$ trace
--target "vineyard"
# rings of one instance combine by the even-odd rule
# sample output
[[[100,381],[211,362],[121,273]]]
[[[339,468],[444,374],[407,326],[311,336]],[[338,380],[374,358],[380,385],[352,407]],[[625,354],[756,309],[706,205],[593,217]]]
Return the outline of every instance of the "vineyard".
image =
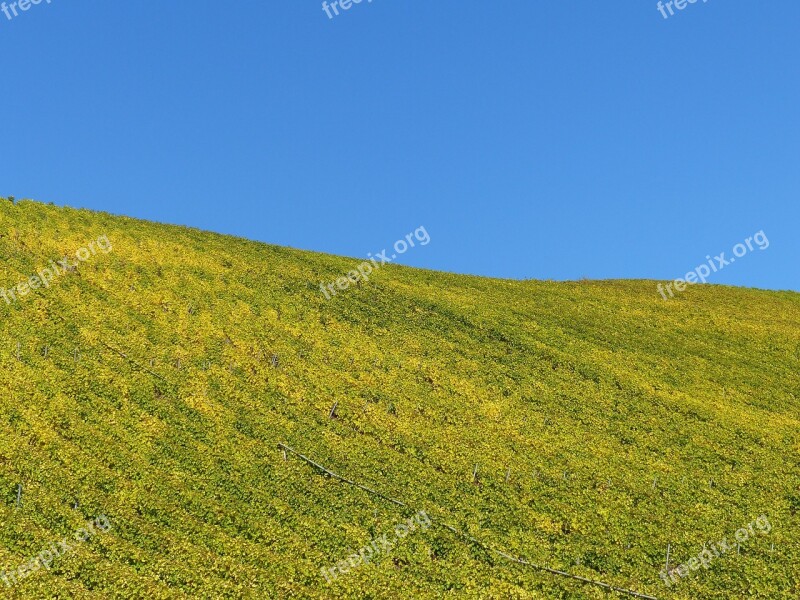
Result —
[[[513,281],[448,274],[387,264],[359,285],[327,300],[319,284],[335,281],[364,260],[313,253],[185,228],[26,201],[0,200],[0,287],[10,289],[105,235],[110,250],[95,252],[45,285],[0,301],[0,574],[13,571],[101,514],[112,526],[10,586],[0,580],[0,598],[379,598],[606,599],[632,597],[628,591],[661,599],[799,598],[800,586],[800,293],[696,285],[666,302],[656,293],[656,281]],[[773,528],[668,587],[660,576],[667,559],[674,568],[763,514]],[[424,510],[432,525],[415,531],[369,562],[329,580],[321,573]]]

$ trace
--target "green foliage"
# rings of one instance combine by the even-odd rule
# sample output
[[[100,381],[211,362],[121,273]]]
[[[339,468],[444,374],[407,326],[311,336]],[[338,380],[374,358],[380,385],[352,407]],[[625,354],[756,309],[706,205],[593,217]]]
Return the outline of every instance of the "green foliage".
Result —
[[[444,274],[389,265],[375,271],[368,282],[326,301],[318,286],[351,270],[354,260],[272,246],[200,231],[24,201],[0,204],[0,287],[12,287],[49,263],[106,234],[114,247],[12,304],[0,301],[0,568],[12,569],[97,514],[107,514],[115,528],[9,592],[12,597],[133,598],[608,598],[608,592],[505,561],[438,527],[410,536],[386,556],[327,585],[321,571],[420,509],[493,547],[547,566],[664,598],[798,597],[800,464],[800,295],[716,286],[695,286],[666,303],[650,281],[520,282]],[[667,591],[659,577],[669,543],[674,565],[695,556],[709,540],[727,537],[762,513],[769,516],[774,530]],[[336,472],[408,504],[408,511],[325,477],[297,459],[283,460],[280,441]],[[16,484],[24,485],[23,503],[15,506]]]

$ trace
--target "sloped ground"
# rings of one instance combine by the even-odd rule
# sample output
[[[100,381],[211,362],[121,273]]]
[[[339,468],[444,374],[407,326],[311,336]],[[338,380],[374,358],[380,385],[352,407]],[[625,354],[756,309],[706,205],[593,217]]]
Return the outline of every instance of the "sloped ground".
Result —
[[[375,272],[369,282],[326,301],[318,284],[335,280],[361,262],[97,213],[0,200],[0,287],[10,288],[104,235],[112,246],[10,304],[0,298],[0,574],[17,568],[100,514],[112,525],[35,572],[0,590],[12,598],[615,598],[623,595],[508,561],[439,525],[444,522],[493,548],[535,563],[661,598],[795,598],[800,596],[800,374],[800,294],[698,285],[665,303],[651,281],[519,282],[443,274],[388,265]],[[702,552],[705,543],[726,538],[764,514],[772,530],[751,532],[748,541],[667,589],[659,576],[669,543],[673,567]],[[435,524],[417,529],[369,563],[327,582],[321,572],[386,534],[422,509]],[[333,478],[278,447],[279,442],[364,487],[404,502],[405,508]]]

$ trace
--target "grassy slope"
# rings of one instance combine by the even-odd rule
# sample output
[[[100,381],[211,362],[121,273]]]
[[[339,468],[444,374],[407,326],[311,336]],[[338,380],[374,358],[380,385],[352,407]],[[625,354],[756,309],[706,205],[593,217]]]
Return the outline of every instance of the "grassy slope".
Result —
[[[9,592],[12,597],[136,598],[223,597],[609,598],[615,594],[509,563],[438,527],[412,534],[388,555],[327,585],[319,572],[420,509],[494,546],[538,563],[665,598],[797,597],[800,593],[800,461],[800,295],[716,286],[694,287],[667,303],[656,294],[654,281],[512,282],[385,266],[366,284],[326,302],[318,287],[352,269],[355,260],[288,249],[193,230],[27,202],[0,202],[0,286],[9,287],[106,233],[115,247],[11,306],[0,304],[0,569],[13,567],[102,512],[115,527]],[[665,590],[658,575],[669,542],[674,564],[700,552],[704,542],[727,537],[764,512],[774,529],[684,581],[677,592]],[[408,511],[321,475],[297,458],[284,461],[276,443],[283,442],[343,475],[408,503]],[[23,507],[13,506],[16,484],[24,485]],[[118,349],[163,380],[107,349]],[[333,401],[338,401],[338,420],[327,418]],[[474,464],[478,463],[479,484],[471,483]]]

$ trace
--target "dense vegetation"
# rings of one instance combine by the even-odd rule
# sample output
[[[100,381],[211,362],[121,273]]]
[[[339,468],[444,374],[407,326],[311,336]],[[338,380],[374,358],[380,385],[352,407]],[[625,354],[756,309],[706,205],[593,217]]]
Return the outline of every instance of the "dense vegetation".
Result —
[[[522,282],[453,275],[389,265],[329,301],[318,288],[351,270],[357,261],[104,214],[0,199],[0,287],[10,288],[105,234],[114,246],[43,287],[0,307],[0,570],[11,570],[102,513],[114,527],[8,589],[0,582],[0,591],[12,598],[617,598],[620,594],[511,562],[440,526],[414,532],[376,560],[328,583],[320,572],[421,511],[491,547],[539,564],[661,598],[797,598],[800,594],[800,294],[697,285],[665,303],[651,281]],[[668,589],[659,578],[669,543],[672,566],[698,554],[706,542],[726,538],[764,513],[773,529]],[[362,485],[407,504],[405,508],[328,476],[278,446],[279,442]]]

